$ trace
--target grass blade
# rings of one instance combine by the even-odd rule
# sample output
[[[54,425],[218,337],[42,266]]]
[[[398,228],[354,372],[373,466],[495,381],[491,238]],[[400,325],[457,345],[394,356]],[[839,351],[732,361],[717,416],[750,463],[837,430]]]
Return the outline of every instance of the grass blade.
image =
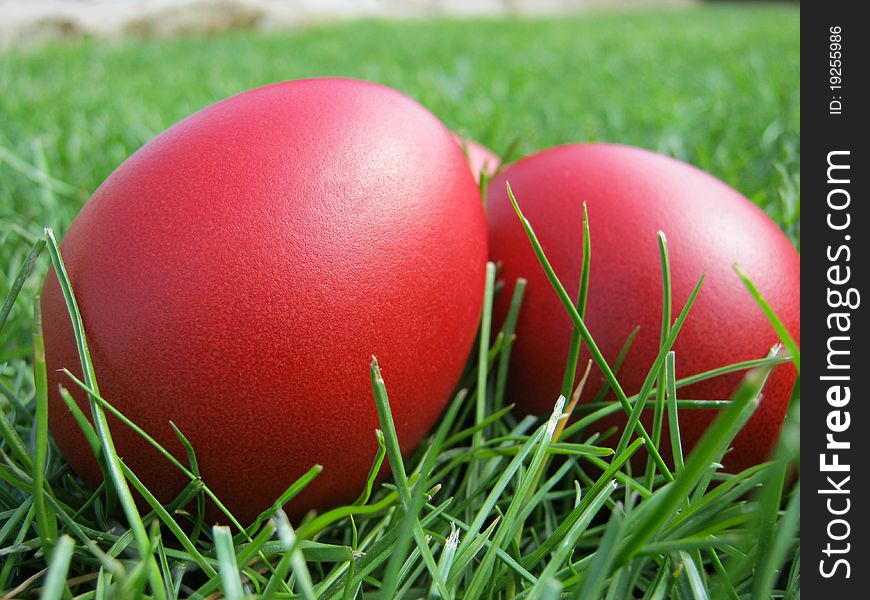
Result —
[[[591,240],[589,230],[589,222],[587,206],[584,200],[583,205],[583,233],[582,260],[580,274],[580,281],[576,304],[576,309],[581,318],[585,319],[590,274],[591,254]],[[561,393],[565,398],[571,398],[574,387],[574,381],[577,369],[577,364],[582,344],[581,330],[575,326],[572,331],[567,360],[562,382]]]
[[[285,490],[272,506],[261,513],[247,530],[247,535],[252,536],[259,529],[262,524],[270,519],[290,501],[304,489],[322,472],[323,468],[321,465],[315,465],[301,476]]]
[[[44,495],[47,485],[45,478],[45,469],[49,444],[48,419],[47,370],[45,359],[45,350],[38,299],[34,305],[33,336],[33,373],[35,393],[35,443],[32,473],[33,481],[33,498],[37,527],[44,551],[49,557],[58,535],[56,516],[51,508],[45,502]]]
[[[497,368],[494,397],[494,407],[499,410],[503,405],[512,345],[514,340],[514,334],[527,282],[523,277],[516,280],[510,305],[502,329],[504,339],[501,352],[499,354],[499,363]]]
[[[2,332],[3,328],[15,302],[25,282],[32,272],[40,254],[45,245],[45,240],[40,237],[34,244],[30,252],[20,268],[16,277],[13,281],[10,289],[0,309],[0,332]]]
[[[496,268],[494,263],[488,262],[486,266],[486,276],[483,308],[480,327],[477,376],[477,391],[475,399],[475,423],[481,423],[486,417],[487,411],[486,398],[488,366],[487,359],[491,334],[492,307]],[[476,487],[478,476],[478,463],[474,463],[469,473],[468,482],[469,489]],[[483,431],[476,431],[473,437],[473,447],[479,447],[483,440]]]
[[[459,543],[459,531],[453,523],[451,523],[451,533],[445,541],[438,564],[438,569],[441,576],[446,582],[455,558],[456,550]],[[429,588],[428,597],[434,599],[442,599],[440,593],[434,583]],[[449,598],[453,597],[452,593]]]
[[[236,559],[232,536],[229,527],[215,525],[213,531],[215,548],[224,595],[229,600],[240,600],[245,596]]]
[[[43,588],[41,595],[41,600],[60,600],[63,596],[66,587],[66,580],[70,565],[75,545],[73,539],[67,535],[63,535],[58,541],[54,549],[45,578]]]
[[[749,292],[762,310],[781,341],[788,351],[793,361],[798,374],[800,374],[800,348],[788,330],[749,277],[738,265],[733,265],[734,269]]]
[[[671,350],[666,357],[665,368],[665,382],[667,402],[667,410],[671,445],[675,468],[675,474],[679,474],[684,469],[684,462],[679,423],[678,406],[675,373],[675,353]]]
[[[282,581],[286,575],[286,570],[282,569],[281,564],[287,561],[292,568],[302,598],[306,600],[316,600],[316,595],[311,577],[297,537],[284,511],[279,511],[273,519],[276,529],[285,549],[285,553],[280,562],[275,574],[264,592],[264,597],[270,597],[275,591],[273,584],[278,577]]]
[[[372,357],[370,372],[377,410],[387,448],[387,457],[390,463],[396,485],[406,516],[403,528],[407,527],[415,541],[434,581],[440,592],[445,597],[449,595],[445,583],[438,573],[438,569],[417,516],[422,504],[422,487],[413,495],[410,488],[384,382],[376,358]],[[398,581],[399,558],[404,552],[396,550],[392,558],[385,585],[386,593],[392,593]],[[399,542],[395,546],[401,549],[407,542],[402,528]],[[482,353],[482,359],[485,363],[486,354]],[[491,275],[494,279],[494,270]]]
[[[658,238],[662,277],[662,310],[660,344],[660,349],[664,347],[670,334],[672,314],[672,288],[670,262],[667,239],[663,231],[658,231]],[[658,446],[661,440],[663,417],[665,410],[664,383],[665,373],[660,368],[658,378],[658,384],[655,396],[655,400],[652,431],[653,442]],[[656,469],[651,459],[648,459],[646,473],[647,487],[652,488]]]

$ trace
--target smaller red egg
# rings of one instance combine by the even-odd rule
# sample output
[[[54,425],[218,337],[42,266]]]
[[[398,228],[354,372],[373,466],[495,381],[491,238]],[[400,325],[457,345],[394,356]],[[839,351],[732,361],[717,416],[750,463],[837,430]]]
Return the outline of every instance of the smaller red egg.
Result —
[[[460,145],[465,153],[470,168],[474,176],[476,182],[480,182],[481,174],[485,174],[489,180],[495,176],[498,171],[501,164],[500,158],[493,152],[484,146],[468,138],[463,138],[457,134],[453,136]]]
[[[779,338],[731,266],[736,263],[744,269],[799,343],[800,327],[800,258],[794,247],[769,217],[736,190],[690,165],[647,150],[612,144],[579,144],[551,148],[514,163],[495,178],[488,188],[487,201],[491,260],[503,262],[502,275],[509,289],[520,276],[528,280],[512,352],[507,397],[521,411],[546,413],[558,396],[573,326],[540,265],[506,194],[507,181],[568,293],[577,293],[582,256],[583,202],[587,204],[590,222],[591,266],[585,324],[611,366],[632,331],[640,327],[617,378],[628,395],[637,393],[659,351],[662,308],[662,275],[656,232],[666,232],[670,255],[674,318],[703,273],[707,277],[675,344],[677,377],[684,377],[742,361],[764,357]],[[767,460],[779,434],[796,376],[793,365],[781,365],[772,371],[758,408],[737,437],[723,464],[733,472]],[[728,400],[744,374],[732,373],[679,389],[682,399]],[[718,411],[693,408],[679,412],[683,448],[689,449],[698,441]],[[590,401],[605,382],[595,367],[581,400]],[[599,432],[625,422],[624,413],[594,425]],[[510,293],[498,297],[494,317],[503,318],[510,300]],[[584,348],[578,365],[584,369],[590,353]],[[662,444],[663,455],[668,453],[669,444]]]

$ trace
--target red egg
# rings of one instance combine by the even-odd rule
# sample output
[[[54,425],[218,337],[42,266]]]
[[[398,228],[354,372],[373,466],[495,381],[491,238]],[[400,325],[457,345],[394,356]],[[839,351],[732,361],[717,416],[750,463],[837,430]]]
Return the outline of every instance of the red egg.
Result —
[[[492,178],[498,171],[500,164],[500,158],[490,150],[484,146],[468,138],[463,138],[457,134],[453,136],[463,149],[466,155],[469,167],[475,177],[475,181],[480,182],[481,175],[485,174],[488,178]]]
[[[204,480],[242,522],[249,522],[315,463],[324,466],[320,477],[286,508],[292,515],[352,500],[361,490],[377,450],[375,431],[379,426],[368,370],[373,354],[380,360],[402,449],[408,453],[429,430],[455,386],[475,337],[482,301],[487,250],[486,225],[478,189],[450,132],[431,113],[401,93],[373,83],[340,79],[311,79],[270,85],[223,100],[176,124],[130,157],[97,190],[66,233],[61,249],[80,306],[101,394],[185,462],[185,452],[168,424],[174,422],[194,446]],[[56,390],[59,383],[69,388],[87,413],[85,397],[58,368],[81,372],[69,319],[56,277],[52,273],[43,288],[42,309],[50,387],[50,428],[65,458],[91,487],[102,480],[87,444]],[[163,502],[171,500],[188,480],[129,428],[111,419],[113,437],[121,457]]]
[[[513,282],[520,276],[529,280],[517,327],[517,341],[512,353],[507,397],[523,411],[548,413],[558,396],[573,326],[537,260],[505,192],[508,181],[559,277],[571,295],[577,293],[582,255],[583,201],[587,203],[590,223],[591,261],[586,325],[611,366],[635,326],[640,328],[617,378],[628,395],[638,392],[659,348],[662,308],[662,275],[656,232],[665,231],[669,246],[675,319],[702,274],[707,275],[695,304],[674,346],[678,378],[766,355],[779,338],[732,268],[735,262],[744,269],[798,341],[800,326],[800,262],[798,253],[777,226],[754,204],[719,180],[687,164],[643,149],[607,144],[580,144],[552,148],[515,163],[492,182],[487,193],[491,258],[503,262],[502,273],[508,289],[497,301],[496,317],[505,315]],[[774,369],[757,410],[735,440],[724,466],[737,471],[767,459],[779,434],[796,375],[791,364]],[[679,389],[679,398],[701,400],[728,399],[742,378],[741,372]],[[683,446],[693,447],[714,417],[715,410],[683,409],[679,415]],[[589,401],[605,383],[596,366],[580,401]],[[626,420],[623,413],[596,425],[600,431]],[[589,356],[585,348],[578,365],[584,369]]]

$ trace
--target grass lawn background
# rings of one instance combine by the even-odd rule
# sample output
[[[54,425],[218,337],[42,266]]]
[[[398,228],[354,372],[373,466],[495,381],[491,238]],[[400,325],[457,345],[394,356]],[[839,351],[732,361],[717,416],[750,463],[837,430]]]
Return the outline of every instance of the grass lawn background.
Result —
[[[396,88],[419,100],[453,129],[502,152],[517,139],[517,157],[559,143],[602,140],[643,146],[686,160],[726,181],[762,206],[799,246],[800,138],[799,9],[785,6],[727,5],[654,12],[603,12],[543,21],[485,20],[420,22],[355,22],[291,33],[260,34],[241,32],[223,36],[172,40],[80,41],[0,54],[0,301],[5,298],[32,244],[50,224],[62,234],[82,204],[103,179],[131,153],[169,125],[211,103],[250,88],[282,80],[320,76],[367,78]],[[0,336],[0,381],[26,408],[32,406],[31,347],[32,302],[49,262],[44,257],[21,293]],[[22,551],[0,561],[0,591],[36,572],[39,558]],[[12,515],[19,493],[0,480],[0,515]],[[26,443],[32,443],[26,418],[17,414],[15,424]],[[699,558],[700,568],[713,574],[715,565]],[[0,395],[0,409],[9,412],[11,399]],[[734,583],[743,592],[753,585],[746,579]],[[10,530],[0,548],[10,544],[18,530]]]

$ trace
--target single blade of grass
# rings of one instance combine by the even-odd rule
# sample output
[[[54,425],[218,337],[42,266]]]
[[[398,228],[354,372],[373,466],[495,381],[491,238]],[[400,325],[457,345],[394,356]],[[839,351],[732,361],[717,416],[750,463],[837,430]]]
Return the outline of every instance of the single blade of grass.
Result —
[[[800,543],[798,546],[793,557],[790,571],[787,579],[785,591],[783,596],[783,600],[795,600],[800,597]]]
[[[781,342],[787,349],[793,361],[798,374],[800,373],[800,348],[786,327],[749,277],[736,263],[733,267],[736,272],[747,289],[761,309],[776,332]]]
[[[499,354],[499,362],[497,367],[494,397],[494,407],[499,411],[503,405],[512,346],[515,338],[515,330],[527,283],[526,278],[517,278],[509,307],[502,329],[504,340],[501,352]]]
[[[457,445],[460,442],[473,436],[474,433],[500,420],[513,409],[513,405],[509,405],[498,410],[490,415],[480,423],[476,423],[446,439],[444,443],[444,448],[450,448]]]
[[[477,388],[475,400],[475,423],[480,423],[486,418],[487,410],[486,396],[488,368],[487,359],[491,333],[493,290],[494,290],[496,269],[494,263],[488,262],[486,266],[486,273],[484,297],[480,328],[477,373]],[[478,466],[476,462],[471,467],[467,481],[470,489],[476,486],[478,477]],[[482,445],[483,431],[476,431],[473,437],[473,448]]]
[[[0,436],[6,443],[13,457],[18,460],[27,471],[31,471],[33,466],[31,457],[23,441],[16,431],[14,425],[8,418],[4,411],[0,410]]]
[[[762,367],[774,367],[781,364],[792,362],[791,357],[781,357],[774,355],[769,355],[763,358],[742,361],[725,366],[682,378],[677,380],[676,385],[678,389],[713,379],[720,376],[742,371],[748,371],[755,368]]]
[[[681,597],[693,600],[708,600],[710,596],[708,591],[701,571],[695,561],[689,553],[685,551],[675,553],[679,560],[678,564],[679,566],[680,574],[677,578],[677,583],[681,591]]]
[[[33,497],[37,528],[44,551],[49,558],[58,535],[56,515],[44,499],[44,492],[48,486],[45,480],[45,469],[48,452],[48,412],[47,371],[45,359],[45,351],[39,304],[38,299],[34,304],[32,335],[33,343],[33,374],[35,394],[35,442],[32,472],[33,480]]]
[[[70,393],[65,387],[59,386],[58,391],[67,408],[70,412],[84,436],[93,455],[96,457],[102,456],[102,450],[99,438],[93,426]]]
[[[376,430],[375,434],[378,450],[369,471],[364,488],[359,497],[355,500],[353,504],[359,506],[364,505],[369,501],[379,473],[386,455],[386,444],[382,430]]]
[[[582,318],[556,275],[535,234],[530,223],[523,214],[514,196],[509,184],[507,184],[507,193],[514,209],[523,226],[535,253],[550,282],[568,313],[575,327],[579,329],[583,341],[589,350],[592,357],[604,376],[626,413],[631,415],[632,408],[625,393],[617,380],[615,375],[592,338]],[[670,472],[648,434],[640,422],[636,421],[634,426],[638,434],[643,440],[659,469],[666,477],[670,477]]]
[[[196,477],[200,477],[198,461],[195,451],[192,445],[187,438],[174,422],[170,420],[169,424],[176,436],[183,445],[188,460],[189,468],[189,473]],[[174,459],[174,455],[156,446],[161,446],[152,437],[137,426],[130,420],[125,417],[122,420],[142,437],[152,440],[149,443],[165,456],[168,454]],[[107,408],[114,413],[119,413],[121,412],[110,406],[108,402],[104,402]],[[175,463],[180,466],[176,458]]]
[[[504,169],[517,154],[521,140],[520,137],[513,137],[505,149],[499,156],[499,166],[497,173]]]
[[[213,533],[216,555],[219,565],[219,569],[224,595],[228,600],[240,600],[244,597],[244,593],[238,566],[236,562],[235,552],[232,535],[229,527],[216,525],[213,529]]]
[[[582,233],[583,237],[582,248],[582,257],[580,275],[580,282],[577,296],[576,309],[581,318],[585,318],[589,284],[591,257],[591,240],[589,230],[589,222],[587,204],[583,201],[583,220]],[[574,387],[574,381],[577,368],[577,364],[582,344],[582,339],[580,330],[576,325],[573,329],[569,345],[569,350],[562,382],[561,393],[565,398],[571,398]]]
[[[451,521],[451,531],[442,548],[442,552],[439,558],[438,567],[441,577],[447,582],[450,571],[454,561],[456,552],[459,542],[459,530]],[[439,592],[433,582],[426,597],[437,600],[442,598]],[[448,598],[453,598],[452,590],[448,589],[451,594]]]
[[[166,553],[162,538],[160,537],[159,526],[159,521],[152,521],[152,526],[156,528],[157,532],[152,535],[155,551],[157,555],[158,562],[160,569],[160,578],[167,584],[166,589],[166,594],[168,598],[178,598],[178,589],[175,584],[171,567],[169,565],[169,559]]]
[[[15,302],[18,297],[25,282],[32,272],[41,252],[45,245],[45,240],[40,237],[34,244],[25,260],[22,264],[3,303],[0,307],[0,332],[2,332],[3,328]]]
[[[41,600],[60,600],[63,596],[66,589],[66,580],[75,546],[73,539],[67,535],[63,535],[58,540],[51,557],[45,578],[41,595]]]
[[[255,520],[252,525],[247,528],[247,536],[253,536],[263,523],[267,521],[273,516],[304,489],[322,472],[323,468],[321,465],[315,465],[290,485],[279,497],[272,506],[261,513]]]
[[[285,579],[289,566],[292,568],[301,597],[307,600],[316,600],[316,595],[310,573],[299,545],[297,536],[284,512],[278,511],[273,520],[280,539],[284,545],[285,553],[281,560],[263,594],[264,598],[270,598],[276,593],[277,589],[276,581]]]
[[[326,512],[303,524],[299,528],[298,535],[303,538],[310,538],[332,524],[352,516],[357,516],[378,514],[400,502],[399,493],[394,490],[375,503],[357,506],[353,505],[339,507]]]
[[[588,361],[584,374],[572,394],[570,401],[565,408],[565,412],[559,422],[554,433],[551,447],[556,445],[566,427],[567,422],[569,421],[578,405],[591,371],[592,361]]]
[[[665,382],[667,401],[667,410],[669,427],[670,439],[675,468],[675,474],[679,474],[684,469],[684,462],[680,431],[677,394],[675,372],[675,353],[671,350],[667,356],[665,364]]]
[[[660,342],[660,348],[665,345],[670,333],[672,314],[672,292],[670,262],[666,236],[662,230],[657,232],[662,275],[662,312]],[[665,374],[661,368],[658,375],[658,383],[655,396],[652,431],[651,437],[658,448],[660,443],[665,409],[664,384]],[[647,487],[652,488],[656,469],[651,459],[648,458],[646,470]]]
[[[422,490],[416,499],[410,488],[390,407],[385,385],[376,358],[372,357],[370,370],[373,392],[379,418],[387,447],[387,454],[402,504],[407,516],[406,526],[417,545],[433,579],[444,597],[448,595],[446,585],[438,573],[437,565],[427,543],[417,515],[422,497]],[[392,593],[391,585],[395,585],[394,580],[398,575],[398,567],[393,567],[395,573],[386,583],[384,593]],[[399,549],[406,543],[404,534],[396,544]],[[482,349],[483,360],[485,360],[485,353]],[[494,281],[494,269],[491,277]],[[401,555],[400,551],[393,555]],[[388,569],[388,574],[394,573]]]

